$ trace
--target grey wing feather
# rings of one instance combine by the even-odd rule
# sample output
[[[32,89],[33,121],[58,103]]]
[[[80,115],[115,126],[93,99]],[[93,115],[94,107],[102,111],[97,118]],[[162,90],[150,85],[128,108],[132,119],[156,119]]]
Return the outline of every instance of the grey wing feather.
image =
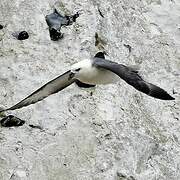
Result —
[[[157,86],[147,82],[143,80],[141,76],[137,73],[139,72],[130,67],[110,61],[100,58],[94,58],[93,65],[98,68],[103,68],[113,72],[116,74],[130,85],[134,87],[136,89],[152,97],[164,100],[173,100],[175,99],[166,92],[166,91],[161,88]]]
[[[13,110],[18,109],[35,103],[42,100],[52,94],[56,93],[70,85],[74,82],[74,80],[69,78],[70,71],[68,71],[54,79],[47,83],[43,86],[24,99],[15,105],[7,109],[6,109],[2,111]]]

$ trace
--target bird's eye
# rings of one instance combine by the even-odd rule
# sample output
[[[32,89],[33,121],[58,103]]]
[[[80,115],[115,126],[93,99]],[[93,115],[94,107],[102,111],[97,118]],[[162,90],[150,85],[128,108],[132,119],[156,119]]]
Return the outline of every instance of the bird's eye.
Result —
[[[80,71],[81,68],[77,68],[79,69],[75,69],[76,72]]]

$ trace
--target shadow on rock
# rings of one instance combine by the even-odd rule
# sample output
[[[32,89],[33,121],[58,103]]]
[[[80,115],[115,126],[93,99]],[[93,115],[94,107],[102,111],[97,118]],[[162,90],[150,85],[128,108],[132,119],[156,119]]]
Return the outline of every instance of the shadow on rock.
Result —
[[[7,127],[22,126],[25,122],[25,121],[18,118],[12,115],[9,115],[5,117],[0,121],[1,126],[6,127]]]

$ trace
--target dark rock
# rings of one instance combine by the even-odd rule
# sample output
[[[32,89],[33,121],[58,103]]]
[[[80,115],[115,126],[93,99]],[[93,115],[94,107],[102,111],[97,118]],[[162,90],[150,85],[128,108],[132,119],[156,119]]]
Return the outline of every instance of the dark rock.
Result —
[[[78,12],[75,14],[71,16],[62,16],[61,13],[60,15],[56,9],[55,8],[54,12],[48,15],[45,16],[47,24],[49,27],[49,31],[51,39],[51,40],[56,41],[62,38],[63,36],[61,32],[60,31],[62,26],[68,26],[73,24],[73,22],[76,22],[76,18],[80,17]]]
[[[12,34],[12,35],[18,39],[19,40],[24,40],[29,38],[29,36],[27,32],[26,31],[22,31],[20,32],[16,32]]]
[[[82,81],[76,80],[75,82],[79,87],[84,88],[91,88],[96,86],[94,85],[93,85],[80,82]]]
[[[21,126],[25,123],[25,121],[18,118],[12,115],[10,115],[5,117],[0,121],[1,125],[1,126],[6,127]]]
[[[0,30],[4,28],[3,27],[0,23]]]
[[[56,31],[58,30],[51,28],[53,29],[49,29],[49,32],[51,40],[56,41],[63,38],[63,34],[59,31]]]

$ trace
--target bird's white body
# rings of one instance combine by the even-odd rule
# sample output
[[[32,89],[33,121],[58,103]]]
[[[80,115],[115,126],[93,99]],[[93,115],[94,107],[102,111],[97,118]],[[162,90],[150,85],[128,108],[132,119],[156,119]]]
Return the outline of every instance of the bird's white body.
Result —
[[[117,82],[119,79],[119,77],[117,75],[110,71],[105,69],[95,68],[97,67],[92,66],[92,59],[85,59],[73,65],[72,64],[71,71],[76,73],[74,74],[76,75],[73,77],[79,80],[84,83],[96,85],[94,84],[108,84]],[[79,68],[81,68],[78,73],[77,73],[74,71]]]

